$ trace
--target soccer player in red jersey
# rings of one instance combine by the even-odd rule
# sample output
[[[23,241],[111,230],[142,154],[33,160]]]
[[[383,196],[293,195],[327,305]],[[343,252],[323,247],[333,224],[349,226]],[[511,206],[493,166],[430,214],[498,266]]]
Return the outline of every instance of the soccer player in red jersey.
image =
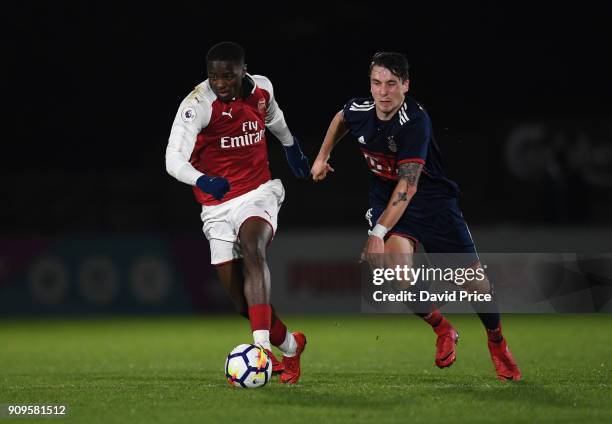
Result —
[[[481,269],[481,265],[469,230],[458,205],[459,191],[458,185],[447,177],[442,166],[440,150],[434,138],[430,118],[422,106],[406,94],[409,88],[409,68],[406,56],[393,52],[383,52],[375,54],[370,65],[370,85],[371,97],[351,99],[333,119],[312,169],[312,176],[315,181],[322,181],[333,169],[328,163],[333,146],[349,131],[354,137],[371,171],[370,208],[366,216],[370,224],[370,234],[361,256],[371,263],[382,263],[380,254],[387,253],[387,258],[394,256],[410,262],[417,243],[421,243],[426,252],[450,259],[455,267]],[[508,348],[502,333],[498,305],[494,301],[485,308],[476,303],[472,303],[486,330],[489,349],[499,380],[520,380],[521,373]],[[429,304],[417,312],[434,330],[437,336],[435,364],[441,368],[452,365],[456,357],[455,347],[459,334],[437,308]],[[486,277],[469,289],[482,293],[491,293],[490,283]]]
[[[275,100],[272,84],[265,76],[247,74],[244,49],[234,42],[223,42],[211,47],[206,57],[208,79],[198,85],[182,102],[173,123],[166,152],[166,168],[169,174],[184,183],[191,185],[196,199],[202,206],[203,231],[210,243],[211,261],[239,313],[250,320],[254,342],[266,349],[273,363],[273,372],[280,373],[281,383],[296,384],[300,376],[300,356],[306,344],[306,337],[300,332],[289,332],[270,304],[270,275],[266,259],[266,248],[271,241],[277,228],[277,218],[285,193],[281,180],[271,178],[269,167],[265,129],[269,129],[282,143],[288,163],[296,177],[306,179],[310,174],[309,162],[287,125],[282,111]],[[277,346],[283,354],[282,362],[278,361],[271,352],[271,345]]]

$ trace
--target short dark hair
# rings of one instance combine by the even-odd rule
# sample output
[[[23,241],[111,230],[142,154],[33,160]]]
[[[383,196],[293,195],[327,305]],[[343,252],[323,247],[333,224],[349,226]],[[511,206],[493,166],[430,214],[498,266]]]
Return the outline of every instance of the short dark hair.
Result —
[[[394,52],[376,52],[372,58],[370,65],[370,76],[374,66],[381,66],[386,68],[401,80],[407,80],[409,77],[409,64],[405,54]]]
[[[223,61],[228,61],[241,64],[244,64],[245,60],[245,53],[243,48],[237,43],[228,41],[224,41],[217,44],[210,48],[206,56],[206,63],[208,64],[212,61],[216,60]]]

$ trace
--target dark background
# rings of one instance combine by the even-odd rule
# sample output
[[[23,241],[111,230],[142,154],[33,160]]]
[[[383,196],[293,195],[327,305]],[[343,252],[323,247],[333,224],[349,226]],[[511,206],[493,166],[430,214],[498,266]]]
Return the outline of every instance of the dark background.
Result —
[[[462,186],[464,214],[470,223],[481,225],[504,223],[553,226],[607,224],[612,208],[611,36],[604,13],[579,4],[567,9],[488,5],[458,8],[437,4],[428,9],[409,3],[376,3],[368,6],[341,1],[322,9],[300,3],[285,13],[288,6],[228,3],[223,6],[133,3],[37,4],[21,3],[4,6],[7,34],[4,40],[4,137],[0,159],[1,186],[0,231],[4,235],[200,231],[199,209],[188,188],[165,173],[164,154],[170,128],[180,101],[204,78],[204,55],[218,41],[233,40],[245,46],[249,72],[268,76],[293,133],[299,137],[306,153],[313,161],[333,114],[351,97],[368,95],[368,59],[378,50],[393,50],[406,53],[411,64],[411,94],[430,112],[449,175]],[[292,178],[279,143],[270,135],[269,146],[272,174],[283,179],[288,195],[281,215],[283,228],[331,228],[362,225],[367,204],[368,171],[351,139],[343,140],[331,158],[337,173],[320,186]],[[507,154],[511,134],[526,124],[540,129],[538,147]]]

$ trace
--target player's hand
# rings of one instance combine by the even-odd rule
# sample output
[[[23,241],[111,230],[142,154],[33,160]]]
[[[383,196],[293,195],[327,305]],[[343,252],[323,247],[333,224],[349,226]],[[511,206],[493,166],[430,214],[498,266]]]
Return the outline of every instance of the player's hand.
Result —
[[[384,241],[382,238],[372,235],[368,239],[364,248],[361,255],[360,262],[367,261],[371,267],[376,268],[384,268]]]
[[[328,163],[328,162],[322,159],[316,159],[311,170],[312,177],[315,182],[321,181],[326,178],[328,172],[334,172],[334,170]]]
[[[284,147],[288,163],[292,170],[295,176],[302,179],[307,179],[310,174],[310,166],[308,158],[304,154],[301,149],[298,141],[296,137],[293,137],[294,142],[292,146],[282,146]]]
[[[227,179],[221,177],[217,177],[205,175],[200,176],[196,182],[196,186],[202,191],[206,193],[211,194],[216,200],[220,201],[224,196],[230,189],[230,185]]]

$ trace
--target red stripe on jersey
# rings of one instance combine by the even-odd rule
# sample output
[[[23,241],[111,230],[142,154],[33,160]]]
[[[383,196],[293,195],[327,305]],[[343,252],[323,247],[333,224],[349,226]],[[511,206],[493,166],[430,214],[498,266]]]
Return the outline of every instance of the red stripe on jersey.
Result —
[[[253,93],[245,99],[238,99],[225,103],[217,99],[212,104],[212,111],[209,124],[198,135],[190,161],[194,168],[207,175],[224,177],[229,181],[230,190],[220,202],[196,187],[192,188],[198,202],[205,205],[216,205],[246,193],[258,187],[271,179],[268,160],[267,143],[265,135],[265,118],[270,96],[268,92],[257,86]]]
[[[397,162],[397,164],[398,166],[405,163],[416,163],[425,164],[425,162],[423,159],[419,158],[406,158],[408,159],[403,159]]]

